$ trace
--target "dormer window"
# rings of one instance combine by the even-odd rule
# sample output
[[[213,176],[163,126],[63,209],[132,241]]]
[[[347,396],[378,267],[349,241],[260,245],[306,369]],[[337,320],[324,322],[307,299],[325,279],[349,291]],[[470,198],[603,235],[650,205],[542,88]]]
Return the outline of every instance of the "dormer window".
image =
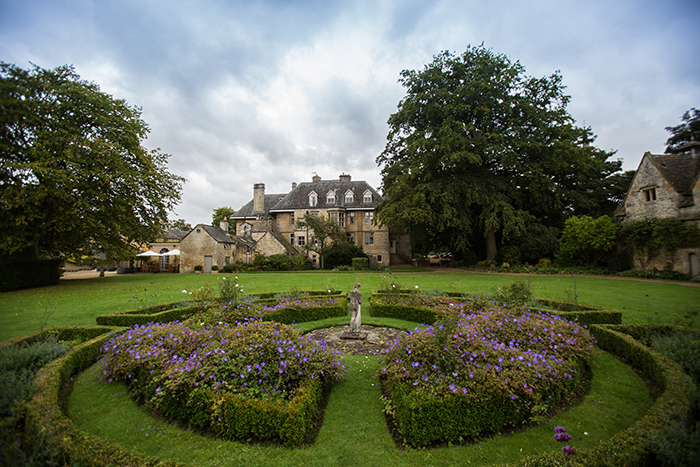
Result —
[[[336,202],[336,197],[335,192],[331,190],[331,191],[328,192],[326,196],[326,203],[329,204],[335,204]]]
[[[371,203],[372,201],[372,193],[370,190],[366,190],[363,195],[363,203]]]
[[[313,207],[317,205],[318,203],[318,195],[314,192],[316,191],[312,191],[309,195],[309,206]]]
[[[344,195],[345,203],[348,204],[354,203],[354,194],[352,190],[347,190]]]
[[[657,199],[657,195],[656,188],[652,187],[653,188],[649,188],[642,190],[645,202],[655,201]]]

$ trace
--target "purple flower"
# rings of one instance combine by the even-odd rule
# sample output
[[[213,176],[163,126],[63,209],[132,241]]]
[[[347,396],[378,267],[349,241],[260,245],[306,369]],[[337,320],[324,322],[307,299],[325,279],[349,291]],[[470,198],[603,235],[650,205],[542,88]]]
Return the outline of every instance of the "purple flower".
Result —
[[[566,432],[566,430],[565,428],[561,426],[558,426],[554,428],[555,433],[562,433]]]
[[[567,441],[571,439],[572,438],[570,434],[563,432],[565,433],[556,433],[554,436],[557,441]]]
[[[569,455],[573,455],[577,453],[578,451],[568,445],[567,445],[562,448],[565,454]]]

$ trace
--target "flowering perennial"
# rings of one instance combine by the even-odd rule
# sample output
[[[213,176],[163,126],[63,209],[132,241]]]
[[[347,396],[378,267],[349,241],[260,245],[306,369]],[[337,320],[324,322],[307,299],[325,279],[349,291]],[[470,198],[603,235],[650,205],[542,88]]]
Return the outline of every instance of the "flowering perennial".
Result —
[[[417,394],[441,397],[452,395],[474,401],[480,400],[484,394],[500,394],[504,401],[511,401],[521,413],[528,414],[535,405],[556,402],[577,384],[580,365],[593,357],[595,340],[581,327],[562,318],[529,311],[521,312],[500,308],[494,302],[490,307],[474,313],[465,314],[464,310],[474,309],[473,304],[456,302],[448,300],[437,301],[443,316],[462,310],[456,319],[413,331],[397,339],[386,352],[382,370],[383,379],[390,383],[402,383],[412,387]],[[485,307],[483,300],[477,307]]]
[[[303,380],[318,379],[333,381],[343,377],[346,370],[335,352],[327,348],[325,344],[302,336],[300,331],[290,326],[277,323],[252,320],[234,325],[223,323],[214,326],[193,319],[183,322],[135,326],[122,334],[114,336],[103,345],[102,376],[107,381],[126,380],[131,389],[157,410],[160,399],[169,399],[175,394],[187,394],[196,388],[231,392],[251,397],[289,400]]]

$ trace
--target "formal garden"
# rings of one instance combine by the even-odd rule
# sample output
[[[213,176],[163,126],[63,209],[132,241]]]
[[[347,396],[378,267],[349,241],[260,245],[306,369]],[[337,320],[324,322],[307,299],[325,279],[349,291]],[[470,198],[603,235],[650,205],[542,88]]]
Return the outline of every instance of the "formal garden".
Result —
[[[257,273],[234,275],[141,275],[60,282],[58,286],[0,294],[2,329],[2,457],[7,465],[369,465],[687,465],[697,459],[698,308],[700,287],[688,284],[597,277],[411,272],[397,273]],[[311,339],[312,332],[349,326],[348,293],[356,281],[362,283],[362,323],[367,329],[400,331],[395,339],[362,342],[363,352],[343,353],[330,342]]]

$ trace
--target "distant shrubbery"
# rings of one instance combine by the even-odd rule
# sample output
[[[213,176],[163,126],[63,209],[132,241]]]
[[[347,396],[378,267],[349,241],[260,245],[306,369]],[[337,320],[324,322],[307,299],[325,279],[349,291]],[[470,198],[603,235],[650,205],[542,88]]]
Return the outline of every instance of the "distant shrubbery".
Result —
[[[256,254],[254,260],[250,263],[237,262],[224,266],[220,269],[220,273],[233,273],[257,271],[292,271],[312,269],[312,264],[305,255],[297,255],[289,256],[282,254],[277,254],[268,256],[261,254]]]

